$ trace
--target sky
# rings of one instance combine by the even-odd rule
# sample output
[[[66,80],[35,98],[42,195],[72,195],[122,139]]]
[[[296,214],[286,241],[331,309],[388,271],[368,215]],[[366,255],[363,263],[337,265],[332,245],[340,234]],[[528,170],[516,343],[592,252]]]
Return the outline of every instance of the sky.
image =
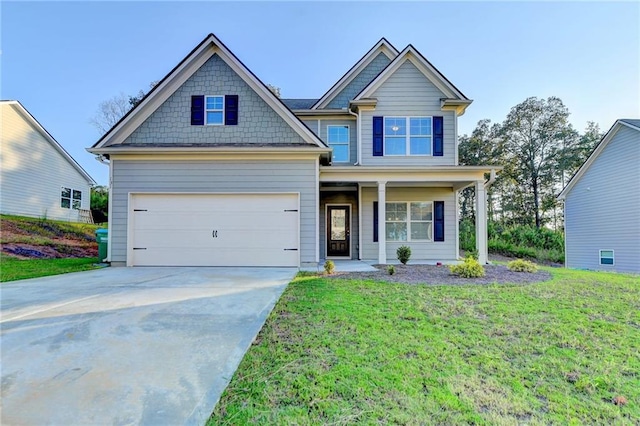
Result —
[[[569,109],[572,126],[583,132],[589,120],[597,123],[604,132],[619,118],[640,118],[640,2],[370,2],[312,2],[306,1],[216,2],[212,1],[190,2],[93,2],[18,2],[0,1],[0,99],[18,100],[100,185],[108,185],[108,169],[85,150],[102,136],[90,122],[101,102],[121,93],[132,94],[148,89],[150,82],[160,80],[209,34],[213,33],[264,82],[281,88],[282,98],[319,98],[383,36],[399,50],[411,43],[473,102],[459,121],[459,135],[471,133],[480,119],[503,122],[512,107],[530,97],[558,96]]]

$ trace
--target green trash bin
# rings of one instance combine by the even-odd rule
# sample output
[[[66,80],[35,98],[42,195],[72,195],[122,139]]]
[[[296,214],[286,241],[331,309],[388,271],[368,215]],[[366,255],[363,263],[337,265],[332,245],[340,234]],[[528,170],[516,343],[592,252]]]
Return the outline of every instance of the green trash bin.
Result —
[[[96,240],[98,244],[99,262],[103,262],[107,258],[108,248],[108,229],[103,229],[101,228],[96,230]]]

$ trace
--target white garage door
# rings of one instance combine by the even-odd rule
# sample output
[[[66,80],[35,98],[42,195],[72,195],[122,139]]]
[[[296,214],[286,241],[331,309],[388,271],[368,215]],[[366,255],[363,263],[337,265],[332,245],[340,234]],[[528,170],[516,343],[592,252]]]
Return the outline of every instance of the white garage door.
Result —
[[[131,220],[129,230],[129,265],[134,266],[299,266],[299,207],[298,194],[132,194],[129,212]]]

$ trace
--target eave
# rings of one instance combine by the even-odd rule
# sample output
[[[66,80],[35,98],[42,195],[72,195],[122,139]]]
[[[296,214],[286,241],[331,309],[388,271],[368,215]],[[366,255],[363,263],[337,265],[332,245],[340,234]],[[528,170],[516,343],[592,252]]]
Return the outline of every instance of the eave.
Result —
[[[454,110],[458,116],[462,116],[465,113],[466,109],[473,101],[468,99],[454,99],[444,98],[440,100],[441,102],[441,110]]]

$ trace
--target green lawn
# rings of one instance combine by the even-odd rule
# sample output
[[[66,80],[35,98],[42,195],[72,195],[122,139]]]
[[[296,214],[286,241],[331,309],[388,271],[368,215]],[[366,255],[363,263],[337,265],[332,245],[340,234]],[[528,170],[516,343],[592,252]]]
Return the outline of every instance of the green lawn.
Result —
[[[301,276],[288,287],[238,369],[208,424],[468,424],[640,424],[640,276],[550,269],[554,277],[552,281],[527,286],[505,285],[481,286],[413,286]],[[611,400],[619,395],[627,399],[627,405],[614,405]]]
[[[93,269],[97,268],[98,258],[70,258],[48,259],[33,259],[21,260],[6,256],[0,256],[0,282],[4,282],[66,273]]]

